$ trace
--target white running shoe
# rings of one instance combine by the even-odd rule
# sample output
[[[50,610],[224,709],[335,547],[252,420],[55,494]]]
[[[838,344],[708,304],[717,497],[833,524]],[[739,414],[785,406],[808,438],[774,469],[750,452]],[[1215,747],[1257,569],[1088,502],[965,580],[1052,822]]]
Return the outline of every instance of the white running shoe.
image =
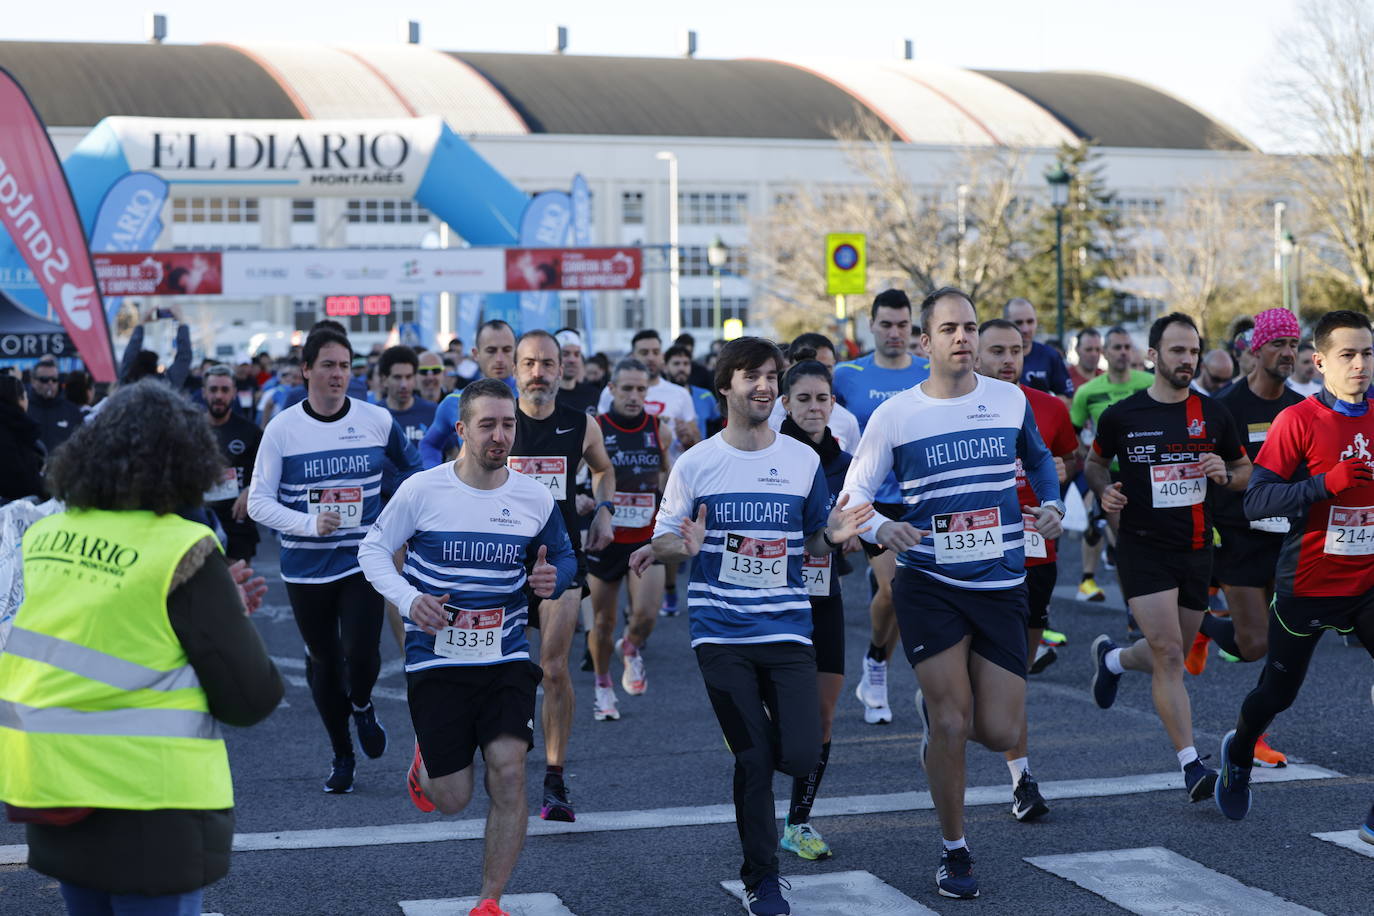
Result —
[[[628,695],[635,696],[642,695],[647,690],[647,677],[641,652],[631,656],[622,654],[623,639],[618,639],[614,646],[615,652],[620,655],[624,666],[622,677],[622,687]]]
[[[864,719],[867,724],[890,724],[893,718],[889,704],[886,677],[888,667],[886,662],[878,662],[865,655],[863,662],[863,673],[854,693],[864,706]]]
[[[613,687],[605,687],[597,686],[595,690],[594,709],[594,721],[617,721],[620,717],[617,705],[616,695]]]

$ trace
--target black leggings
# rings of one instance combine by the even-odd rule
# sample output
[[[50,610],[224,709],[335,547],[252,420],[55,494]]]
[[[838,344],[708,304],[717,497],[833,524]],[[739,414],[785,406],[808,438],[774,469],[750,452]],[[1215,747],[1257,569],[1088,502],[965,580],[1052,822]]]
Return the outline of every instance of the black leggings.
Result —
[[[1257,684],[1243,702],[1229,756],[1232,763],[1245,767],[1251,766],[1255,744],[1278,714],[1288,709],[1297,697],[1323,628],[1303,626],[1314,620],[1347,631],[1352,628],[1370,654],[1374,657],[1374,592],[1364,596],[1351,598],[1280,598],[1270,608],[1268,634],[1268,652]]]
[[[379,641],[384,618],[383,599],[359,572],[333,582],[308,584],[285,583],[296,623],[307,648],[307,678],[316,707],[327,731],[336,757],[353,753],[349,726],[350,703],[364,708],[371,700],[371,693],[380,671]]]

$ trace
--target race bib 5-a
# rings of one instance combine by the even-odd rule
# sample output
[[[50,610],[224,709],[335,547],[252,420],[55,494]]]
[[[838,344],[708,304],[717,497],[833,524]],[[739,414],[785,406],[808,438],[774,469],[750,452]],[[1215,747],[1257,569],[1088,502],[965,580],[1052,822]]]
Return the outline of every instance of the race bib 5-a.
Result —
[[[819,557],[804,553],[804,560],[802,568],[803,581],[807,587],[808,595],[822,597],[829,596],[831,589],[832,561],[833,555],[829,554]]]
[[[548,488],[555,501],[561,501],[566,498],[567,468],[567,459],[562,456],[526,456],[524,457],[509,457],[508,462],[509,468],[526,475],[532,477]]]

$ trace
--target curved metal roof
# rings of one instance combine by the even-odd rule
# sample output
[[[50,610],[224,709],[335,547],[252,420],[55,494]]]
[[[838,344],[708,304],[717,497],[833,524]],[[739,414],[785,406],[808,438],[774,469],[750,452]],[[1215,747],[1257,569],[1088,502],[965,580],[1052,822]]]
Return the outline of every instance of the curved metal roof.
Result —
[[[48,126],[91,127],[104,117],[114,115],[165,117],[245,118],[297,118],[303,115],[284,89],[270,74],[238,52],[225,47],[97,43],[60,43],[0,41],[0,64],[21,81]]]
[[[1080,137],[1093,139],[1102,146],[1183,149],[1256,150],[1255,146],[1235,131],[1196,108],[1154,87],[1120,77],[1095,73],[1058,71],[1044,72],[1023,72],[982,70],[977,72],[1004,84],[1040,105]]]
[[[1255,150],[1240,134],[1177,97],[1136,81],[1097,73],[970,71],[913,61],[826,60],[772,61],[449,52],[405,45],[334,47],[313,44],[186,45],[0,42],[0,64],[21,80],[49,126],[89,127],[110,115],[221,118],[338,118],[440,116],[457,132],[470,135],[553,134],[759,138],[828,140],[833,129],[867,110],[878,117],[894,138],[915,144],[1051,147],[1075,138],[1090,138],[1107,147]]]
[[[450,52],[485,76],[510,102],[534,133],[766,138],[831,139],[831,126],[853,120],[858,105],[851,95],[839,87],[788,66],[766,61],[609,57]]]

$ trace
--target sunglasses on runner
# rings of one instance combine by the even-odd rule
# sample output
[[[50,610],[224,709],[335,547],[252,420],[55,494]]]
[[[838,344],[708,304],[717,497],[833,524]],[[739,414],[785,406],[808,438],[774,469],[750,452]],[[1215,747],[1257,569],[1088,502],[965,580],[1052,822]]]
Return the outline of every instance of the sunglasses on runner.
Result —
[[[416,369],[419,375],[435,375],[440,374],[444,371],[442,366],[421,366]]]
[[[58,375],[46,376],[42,376],[34,375],[32,378],[35,383],[54,383],[58,382]]]

